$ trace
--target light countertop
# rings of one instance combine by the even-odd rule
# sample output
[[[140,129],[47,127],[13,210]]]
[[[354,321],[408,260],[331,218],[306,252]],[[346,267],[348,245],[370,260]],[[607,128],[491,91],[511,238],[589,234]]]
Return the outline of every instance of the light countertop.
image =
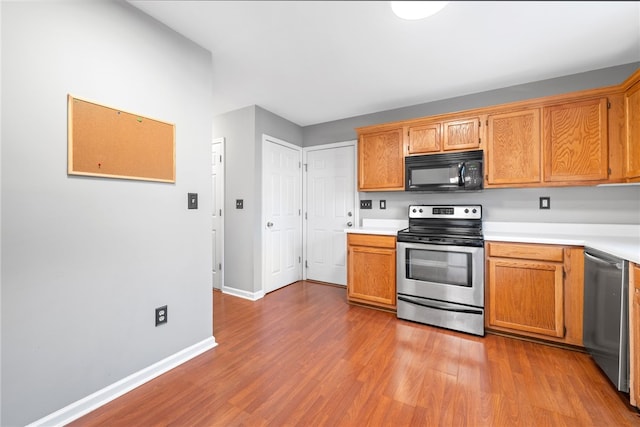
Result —
[[[347,233],[373,234],[382,235],[397,235],[397,232],[408,227],[408,220],[386,219],[363,219],[362,227],[349,228],[344,230]]]
[[[484,241],[492,241],[565,245],[589,247],[635,263],[640,264],[640,225],[612,224],[584,224],[550,223],[489,222],[484,221],[483,226]],[[396,235],[398,231],[408,227],[408,220],[382,219],[364,219],[361,227],[350,228],[343,230],[347,233],[353,233],[387,235]]]
[[[640,264],[640,226],[636,225],[614,224],[576,224],[554,223],[518,223],[496,222],[483,222],[483,232],[485,241],[495,241],[568,245],[589,247],[632,262]]]

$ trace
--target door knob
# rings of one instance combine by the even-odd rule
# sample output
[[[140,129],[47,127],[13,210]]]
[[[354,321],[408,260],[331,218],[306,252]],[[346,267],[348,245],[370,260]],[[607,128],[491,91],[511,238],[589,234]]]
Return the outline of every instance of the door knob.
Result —
[[[272,222],[267,222],[267,227],[270,228],[274,225],[273,224]]]
[[[350,220],[347,224],[348,227],[352,227],[352,225],[353,225],[351,221]]]
[[[348,217],[351,217],[352,216],[352,212],[349,211],[347,214]]]

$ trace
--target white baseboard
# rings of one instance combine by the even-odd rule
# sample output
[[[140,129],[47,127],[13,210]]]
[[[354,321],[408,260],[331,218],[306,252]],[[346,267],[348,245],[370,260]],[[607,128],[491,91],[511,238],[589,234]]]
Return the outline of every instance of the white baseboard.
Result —
[[[98,408],[149,381],[199,355],[204,352],[217,346],[213,336],[178,352],[158,362],[128,376],[51,414],[31,423],[26,427],[55,426],[63,426]]]
[[[223,286],[222,291],[223,293],[250,300],[255,301],[264,297],[264,291],[255,292],[251,292],[234,288]]]

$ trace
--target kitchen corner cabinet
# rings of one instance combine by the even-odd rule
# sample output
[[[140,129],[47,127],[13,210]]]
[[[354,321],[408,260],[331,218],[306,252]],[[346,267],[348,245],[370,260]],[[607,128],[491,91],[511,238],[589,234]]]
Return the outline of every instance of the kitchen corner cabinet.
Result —
[[[547,106],[543,107],[544,175],[544,182],[555,182],[568,183],[584,181],[590,181],[595,183],[607,181],[609,175],[607,126],[608,122],[607,114],[608,102],[607,98],[596,98]]]
[[[582,248],[578,248],[550,245],[486,242],[487,270],[486,326],[488,330],[511,333],[578,346],[582,346],[583,263]]]
[[[365,304],[388,310],[396,310],[396,236],[348,233],[347,238],[347,295],[349,302]]]
[[[403,131],[401,127],[393,129],[360,134],[358,146],[358,191],[381,191],[404,190],[404,166]]]
[[[478,149],[481,141],[480,134],[480,117],[475,117],[456,118],[451,120],[447,120],[426,122],[421,122],[407,126],[407,155],[432,154],[448,151],[460,151]]]
[[[640,265],[631,263],[629,267],[630,277],[630,297],[629,301],[630,307],[629,315],[630,323],[630,392],[630,400],[632,405],[640,407]]]
[[[626,126],[625,163],[625,177],[632,181],[640,181],[640,82],[637,82],[625,92],[625,122]]]
[[[486,156],[487,172],[486,183],[488,187],[492,185],[511,185],[541,183],[541,151],[540,108],[508,112],[501,114],[490,114],[487,119],[487,135]]]

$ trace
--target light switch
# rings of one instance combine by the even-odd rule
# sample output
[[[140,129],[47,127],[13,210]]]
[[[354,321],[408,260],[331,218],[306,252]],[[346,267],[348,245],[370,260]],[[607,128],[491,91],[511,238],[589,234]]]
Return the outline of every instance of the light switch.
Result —
[[[188,209],[198,209],[198,194],[196,193],[188,193]]]
[[[539,200],[539,209],[550,209],[550,197],[540,197]]]

